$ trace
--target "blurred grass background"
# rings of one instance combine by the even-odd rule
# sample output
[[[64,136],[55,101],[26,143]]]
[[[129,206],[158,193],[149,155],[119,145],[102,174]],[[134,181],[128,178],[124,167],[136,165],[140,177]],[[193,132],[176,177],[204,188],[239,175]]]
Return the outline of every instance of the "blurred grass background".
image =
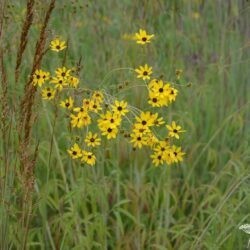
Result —
[[[181,165],[152,168],[147,151],[135,152],[120,138],[118,143],[110,142],[100,152],[98,164],[93,168],[83,167],[71,162],[65,151],[71,145],[66,120],[55,118],[55,110],[37,95],[35,106],[36,120],[33,126],[33,146],[39,142],[39,153],[35,171],[35,193],[26,249],[213,249],[245,249],[249,237],[238,229],[239,225],[250,222],[249,209],[250,205],[249,144],[250,51],[250,2],[242,0],[215,1],[191,0],[148,0],[68,1],[57,1],[49,26],[48,41],[58,35],[68,41],[67,66],[74,67],[82,56],[81,87],[90,86],[97,89],[109,71],[118,68],[136,67],[146,62],[153,67],[156,76],[163,75],[166,80],[174,79],[175,69],[183,69],[185,82],[192,82],[190,87],[180,86],[177,101],[170,107],[164,110],[163,116],[180,121],[187,131],[182,142],[187,155]],[[18,85],[14,84],[14,74],[17,46],[25,13],[26,1],[11,1],[6,2],[4,38],[0,45],[6,50],[4,61],[8,77],[9,105],[12,109],[8,122],[15,128],[17,110],[30,69],[35,45],[45,11],[49,1],[37,1],[34,23],[29,34],[29,40],[21,70],[21,77]],[[14,128],[8,138],[12,146],[8,149],[9,165],[8,171],[1,169],[1,203],[0,210],[1,222],[0,249],[20,249],[22,238],[19,227],[20,213],[20,181],[18,177],[17,133]],[[137,32],[141,27],[156,35],[153,42],[144,51],[132,41],[124,39],[124,35]],[[131,71],[115,71],[105,83],[106,90],[127,81],[133,87]],[[131,89],[118,94],[138,106],[144,106],[146,96],[137,89]],[[62,62],[63,54],[48,52],[44,58],[42,68],[53,71]],[[1,163],[5,146],[1,141]],[[108,151],[110,159],[105,159]]]

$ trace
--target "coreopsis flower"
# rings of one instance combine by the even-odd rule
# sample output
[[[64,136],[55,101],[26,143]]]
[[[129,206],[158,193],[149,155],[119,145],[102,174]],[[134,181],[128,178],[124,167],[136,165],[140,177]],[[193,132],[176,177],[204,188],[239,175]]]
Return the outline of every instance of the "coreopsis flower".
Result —
[[[182,130],[181,126],[177,125],[174,120],[171,125],[166,125],[167,128],[169,132],[168,133],[169,136],[172,137],[176,137],[174,138],[179,139],[179,133],[185,132],[186,131]]]
[[[147,43],[150,43],[152,38],[154,37],[154,34],[148,35],[145,30],[141,29],[139,29],[139,32],[135,34],[135,37],[136,43],[144,45]]]
[[[96,159],[95,155],[91,152],[90,152],[83,150],[82,152],[82,156],[81,161],[87,163],[89,165],[93,166],[95,164],[96,160]]]
[[[73,108],[74,100],[70,97],[68,98],[63,101],[61,101],[60,106],[64,108],[69,109],[69,110]]]
[[[154,148],[157,143],[159,143],[159,141],[157,137],[150,131],[151,132],[146,133],[145,136],[146,145],[150,147],[150,148]]]
[[[91,103],[90,99],[86,98],[85,97],[82,101],[82,106],[85,110],[89,110]]]
[[[154,152],[150,157],[152,158],[152,162],[157,168],[160,164],[161,166],[164,162],[164,158],[163,154],[159,151],[154,151]]]
[[[112,107],[112,111],[117,114],[121,116],[125,116],[129,111],[127,108],[127,102],[123,101],[120,101],[120,102],[117,100],[115,100],[114,104],[110,107]]]
[[[169,142],[165,141],[159,141],[157,145],[155,146],[154,151],[159,152],[161,152],[163,154],[167,153],[170,147]]]
[[[72,158],[72,159],[76,159],[82,157],[82,150],[76,142],[69,150],[67,150],[70,155]]]
[[[116,138],[118,132],[118,128],[116,127],[112,127],[108,126],[110,127],[104,127],[100,129],[102,131],[102,135],[106,136],[108,140],[114,138]]]
[[[52,88],[48,87],[43,89],[42,90],[42,98],[46,100],[49,100],[54,99],[56,92],[56,90]]]
[[[164,98],[163,98],[156,93],[154,92],[149,92],[149,98],[148,103],[153,107],[162,107],[165,103]]]
[[[133,145],[136,149],[136,147],[141,148],[142,148],[143,145],[146,145],[146,141],[145,138],[142,133],[136,133],[134,132],[130,134],[130,138],[131,138],[130,142],[134,144]]]
[[[185,153],[181,151],[181,147],[176,147],[178,146],[173,145],[171,149],[170,156],[172,158],[173,162],[177,162],[175,163],[183,161],[183,155],[185,155]]]
[[[101,139],[99,138],[97,133],[88,132],[88,133],[84,141],[87,145],[87,146],[91,147],[95,147],[100,145],[101,143]]]
[[[50,76],[50,73],[48,72],[46,72],[40,69],[40,70],[38,69],[36,70],[35,71],[35,72],[32,77],[32,82],[34,86],[38,85],[40,88],[46,81],[47,80],[48,80]]]
[[[174,98],[170,97],[170,92],[171,94],[172,89],[169,83],[164,84],[162,80],[154,79],[150,81],[149,85],[148,83],[149,95],[149,99],[148,103],[154,107],[157,107],[168,106],[169,103],[173,101]]]
[[[57,77],[60,78],[60,77],[66,79],[70,77],[70,71],[72,70],[65,68],[67,67],[60,67],[62,68],[57,68],[55,72]]]
[[[169,101],[171,102],[175,101],[176,97],[178,93],[178,90],[172,87],[171,88],[169,94]]]
[[[102,108],[100,104],[98,101],[90,100],[89,111],[91,111],[95,113],[100,113],[98,112],[102,110]]]
[[[103,127],[104,129],[104,130],[108,127],[113,128],[118,127],[121,123],[121,117],[115,113],[109,111],[108,110],[105,114],[101,115],[101,119],[98,119],[98,127],[102,130]]]
[[[94,91],[92,95],[91,99],[99,103],[100,105],[103,101],[103,93],[100,91]]]
[[[53,51],[60,52],[58,51],[64,50],[67,46],[66,47],[66,42],[58,39],[55,39],[51,41],[50,44],[50,49]]]
[[[69,85],[68,84],[65,78],[61,77],[53,77],[51,81],[50,82],[56,85],[55,86],[60,92],[65,86]]]
[[[150,79],[150,75],[152,74],[152,67],[150,67],[146,64],[143,66],[139,66],[139,68],[135,69],[135,71],[138,75],[137,74],[137,78],[142,78],[144,80]]]
[[[70,115],[71,120],[71,124],[73,128],[74,127],[80,128],[88,126],[90,123],[91,125],[91,118],[87,112],[85,111],[81,112],[80,112],[75,115],[73,114]]]
[[[158,114],[155,116],[155,114],[151,114],[148,110],[147,112],[141,112],[140,116],[135,117],[135,118],[137,122],[133,125],[137,128],[142,128],[146,129],[149,128],[149,127],[154,125],[155,119],[157,118]]]
[[[164,121],[163,117],[159,117],[156,121],[155,119],[154,125],[158,127],[166,122]]]
[[[67,80],[68,80],[69,85],[74,88],[77,88],[79,84],[79,78],[73,76],[69,76]]]

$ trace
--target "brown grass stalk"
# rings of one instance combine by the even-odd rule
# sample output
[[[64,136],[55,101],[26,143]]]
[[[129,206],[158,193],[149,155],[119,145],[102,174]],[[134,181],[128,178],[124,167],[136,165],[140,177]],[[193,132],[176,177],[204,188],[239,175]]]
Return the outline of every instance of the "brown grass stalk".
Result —
[[[34,119],[33,111],[34,99],[37,88],[32,84],[32,77],[36,69],[40,68],[41,63],[43,57],[47,50],[45,48],[46,41],[47,35],[46,30],[53,10],[55,6],[55,0],[51,0],[43,22],[39,37],[37,41],[36,46],[31,73],[29,78],[25,85],[24,89],[24,93],[21,101],[19,123],[18,122],[19,140],[19,151],[23,185],[23,191],[24,191],[22,203],[22,216],[21,221],[23,233],[22,242],[22,249],[26,249],[29,226],[31,218],[32,206],[32,198],[34,179],[35,179],[34,174],[35,165],[37,157],[38,149],[38,144],[34,150],[31,149],[31,136],[32,126]],[[19,50],[21,51],[18,53],[22,56],[24,45],[25,47],[28,41],[21,41]],[[23,31],[25,35],[21,35],[21,39],[27,39],[25,32],[27,31]],[[17,65],[16,69],[20,68],[17,60]],[[25,30],[28,30],[24,23]],[[27,3],[27,8],[31,8],[30,7]],[[31,10],[27,10],[28,13]]]
[[[15,71],[15,79],[16,83],[17,83],[19,76],[19,70],[22,60],[23,54],[25,50],[28,40],[28,36],[29,30],[32,24],[34,11],[33,9],[34,7],[35,0],[28,0],[27,2],[26,11],[26,15],[25,20],[23,24],[21,35],[20,42],[17,54],[16,64]]]

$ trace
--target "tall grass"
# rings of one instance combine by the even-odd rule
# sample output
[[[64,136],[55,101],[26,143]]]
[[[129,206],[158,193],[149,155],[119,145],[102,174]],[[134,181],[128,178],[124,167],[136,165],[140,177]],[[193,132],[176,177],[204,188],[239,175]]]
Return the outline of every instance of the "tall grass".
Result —
[[[0,192],[1,196],[0,215],[0,249],[214,249],[245,249],[248,240],[247,235],[238,230],[239,225],[249,222],[249,183],[250,179],[249,164],[249,120],[249,79],[250,53],[249,48],[250,4],[245,0],[211,1],[194,0],[122,1],[63,1],[56,1],[55,9],[49,13],[53,1],[1,1],[0,6],[0,71],[1,87]],[[103,87],[108,91],[127,81],[128,87],[118,92],[136,105],[143,105],[145,96],[133,87],[131,72],[124,70],[111,71],[118,68],[134,68],[141,64],[148,63],[158,70],[157,74],[171,79],[176,68],[183,68],[186,81],[191,82],[190,87],[179,87],[180,94],[176,103],[169,107],[165,116],[182,122],[187,131],[183,141],[187,154],[184,162],[180,165],[155,168],[149,162],[146,151],[135,152],[120,139],[117,144],[110,142],[98,152],[99,156],[98,164],[93,168],[79,165],[69,159],[65,149],[70,147],[70,135],[67,129],[67,123],[50,104],[42,100],[31,87],[29,78],[38,64],[50,71],[65,61],[69,67],[77,66],[81,58],[82,66],[80,72],[81,86]],[[140,28],[145,28],[156,35],[156,39],[145,56],[134,43],[123,39],[123,35],[136,32]],[[57,35],[62,36],[69,44],[68,54],[56,56],[49,51],[43,54],[50,39]]]

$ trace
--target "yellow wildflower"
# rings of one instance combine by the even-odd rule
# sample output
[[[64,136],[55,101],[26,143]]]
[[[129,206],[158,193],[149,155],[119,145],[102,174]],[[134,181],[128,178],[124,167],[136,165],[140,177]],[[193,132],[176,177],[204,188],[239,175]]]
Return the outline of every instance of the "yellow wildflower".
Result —
[[[76,159],[82,157],[82,151],[78,144],[76,143],[68,150],[67,150],[70,155],[72,158],[72,159]]]
[[[56,92],[56,90],[52,88],[48,87],[43,89],[42,90],[42,98],[48,100],[54,99]]]
[[[82,157],[81,161],[82,161],[88,164],[89,165],[93,166],[95,164],[96,160],[96,159],[95,155],[91,152],[90,152],[83,150],[82,153]]]
[[[135,69],[135,72],[138,73],[137,78],[142,78],[144,80],[150,79],[150,75],[152,74],[152,67],[150,67],[146,64],[143,66],[139,66],[139,68]]]
[[[135,39],[138,44],[146,45],[144,44],[149,43],[151,42],[151,38],[155,37],[154,36],[154,34],[150,35],[147,34],[145,30],[141,29],[139,29],[139,32],[135,34]]]
[[[58,52],[65,49],[67,46],[66,47],[66,42],[58,39],[55,39],[50,42],[50,47],[52,51],[54,51]]]
[[[69,110],[73,108],[73,106],[74,100],[70,97],[68,98],[63,101],[61,101],[60,106],[64,108],[69,109]]]
[[[173,121],[171,125],[166,125],[167,128],[169,132],[168,135],[171,137],[176,137],[174,138],[179,139],[179,133],[184,132],[186,132],[180,128],[182,127],[178,125],[174,122],[176,121]]]
[[[87,145],[87,146],[91,147],[95,147],[100,145],[101,143],[101,139],[99,138],[97,133],[93,134],[92,132],[88,132],[87,136],[86,136],[85,140],[84,140]]]
[[[42,70],[37,69],[36,71],[35,69],[35,72],[32,77],[32,82],[34,86],[37,85],[40,87],[45,83],[45,81],[49,79],[50,73],[48,72],[46,72]]]
[[[110,106],[112,107],[112,111],[116,114],[123,116],[125,116],[127,112],[129,112],[127,108],[127,102],[124,101],[120,101],[120,102],[117,100],[115,100],[114,105]]]

